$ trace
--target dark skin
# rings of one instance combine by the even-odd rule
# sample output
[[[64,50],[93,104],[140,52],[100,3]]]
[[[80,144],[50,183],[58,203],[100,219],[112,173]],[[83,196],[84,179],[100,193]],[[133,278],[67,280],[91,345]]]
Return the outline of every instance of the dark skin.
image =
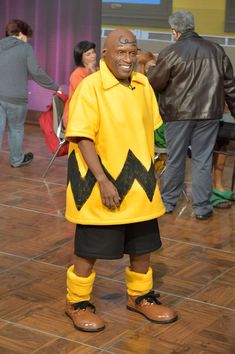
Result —
[[[137,49],[136,39],[132,32],[124,29],[119,29],[111,32],[104,43],[102,54],[105,61],[110,70],[123,86],[128,86],[130,83],[130,79],[133,68],[136,61]],[[101,165],[96,152],[94,142],[86,138],[78,138],[77,141],[79,148],[87,165],[95,177],[98,183],[102,202],[104,206],[108,208],[111,212],[120,206],[120,199],[118,191],[111,181],[106,176]],[[75,256],[74,263],[74,272],[81,277],[88,277],[91,273],[96,260],[97,259],[86,258]],[[132,271],[139,273],[147,273],[150,263],[150,253],[142,255],[130,255],[130,267]]]

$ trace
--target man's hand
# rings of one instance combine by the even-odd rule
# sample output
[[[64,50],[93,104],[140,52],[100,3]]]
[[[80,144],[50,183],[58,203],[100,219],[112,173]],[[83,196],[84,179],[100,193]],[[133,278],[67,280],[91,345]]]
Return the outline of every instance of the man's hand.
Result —
[[[95,177],[98,183],[100,191],[102,201],[103,205],[107,207],[108,209],[113,210],[120,207],[120,198],[117,190],[113,183],[109,180],[105,174],[95,149],[95,146],[93,141],[87,138],[78,138],[78,146],[80,150],[87,165]]]
[[[116,188],[110,180],[105,176],[104,178],[103,178],[99,181],[98,182],[100,190],[102,202],[108,209],[113,210],[120,207],[120,198],[118,192]]]
[[[61,94],[63,93],[63,90],[61,86],[60,86],[58,90],[55,92],[59,92],[57,93]]]

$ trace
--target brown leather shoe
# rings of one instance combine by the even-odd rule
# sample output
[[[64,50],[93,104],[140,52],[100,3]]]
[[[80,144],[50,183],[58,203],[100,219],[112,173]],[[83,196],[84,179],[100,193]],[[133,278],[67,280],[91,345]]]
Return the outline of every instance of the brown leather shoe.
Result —
[[[90,332],[97,332],[103,330],[105,327],[103,320],[98,317],[95,313],[95,306],[88,301],[84,301],[76,303],[69,303],[67,300],[66,304],[66,308],[65,312],[68,317],[70,317],[73,322],[75,328],[81,331]]]
[[[174,310],[162,305],[160,301],[156,299],[161,295],[153,292],[155,291],[151,291],[143,296],[128,296],[128,300],[127,307],[128,310],[136,312],[143,315],[149,320],[156,323],[163,323],[161,324],[171,323],[177,320],[178,317]]]

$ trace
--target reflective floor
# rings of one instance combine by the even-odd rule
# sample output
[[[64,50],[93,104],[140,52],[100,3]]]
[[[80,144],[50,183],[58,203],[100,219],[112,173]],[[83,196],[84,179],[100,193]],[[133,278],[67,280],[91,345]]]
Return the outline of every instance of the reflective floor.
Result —
[[[72,258],[74,225],[64,220],[66,176],[66,157],[57,158],[44,181],[42,176],[51,156],[45,145],[41,131],[37,126],[26,125],[25,152],[31,151],[36,155],[32,164],[19,168],[10,168],[8,161],[8,148],[6,139],[0,157],[1,172],[0,179],[0,354],[22,353],[29,354],[33,353],[50,354],[100,353],[181,354],[185,353],[196,354],[235,353],[235,202],[230,210],[215,210],[213,218],[203,221],[196,220],[192,213],[191,204],[182,196],[179,204],[173,214],[164,215],[159,221],[163,244],[162,249],[152,255],[152,265],[154,273],[154,287],[161,295],[161,301],[165,304],[173,307],[178,311],[179,320],[173,324],[161,325],[148,322],[144,317],[126,310],[126,301],[124,275],[124,269],[128,262],[128,258],[116,261],[98,261],[96,267],[97,277],[93,296],[98,312],[105,320],[106,328],[103,332],[92,334],[77,331],[64,313],[66,269]],[[226,164],[225,183],[230,187],[233,161],[230,157]],[[186,181],[186,190],[190,200],[190,161],[188,161]]]

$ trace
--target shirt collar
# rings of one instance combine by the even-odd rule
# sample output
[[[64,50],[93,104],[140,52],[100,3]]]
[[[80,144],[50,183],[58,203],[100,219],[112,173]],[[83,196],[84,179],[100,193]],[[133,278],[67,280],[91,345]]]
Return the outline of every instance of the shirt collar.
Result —
[[[121,85],[119,81],[112,73],[109,69],[104,60],[105,59],[101,59],[100,62],[100,68],[101,78],[104,90],[107,90],[117,85]],[[133,71],[131,75],[131,80],[130,85],[133,85],[133,83],[138,83],[144,85],[146,84],[146,79],[144,75],[138,73]]]
[[[179,40],[181,40],[189,38],[201,38],[196,32],[190,31],[185,31],[187,32],[183,32],[179,38]]]

